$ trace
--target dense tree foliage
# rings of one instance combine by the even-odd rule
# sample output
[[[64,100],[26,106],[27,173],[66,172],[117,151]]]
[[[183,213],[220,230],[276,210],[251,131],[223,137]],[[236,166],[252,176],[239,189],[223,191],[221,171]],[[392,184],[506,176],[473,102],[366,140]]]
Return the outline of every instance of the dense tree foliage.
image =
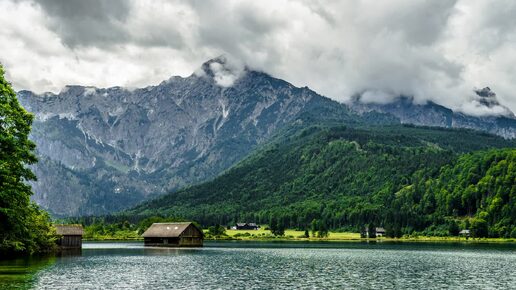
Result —
[[[516,149],[500,150],[482,151],[464,155],[451,165],[444,166],[436,178],[428,179],[416,179],[414,183],[404,188],[397,193],[393,209],[399,213],[396,217],[404,228],[409,229],[413,228],[418,229],[440,224],[449,223],[448,233],[457,234],[458,230],[458,223],[465,218],[470,218],[468,221],[472,236],[477,237],[509,237],[516,226]],[[462,227],[466,228],[464,221]]]
[[[143,204],[127,213],[144,215],[155,213],[178,216],[197,220],[204,225],[229,224],[238,221],[253,221],[271,225],[276,229],[288,228],[309,229],[322,236],[330,229],[353,230],[357,231],[365,225],[372,224],[385,227],[389,236],[396,236],[418,232],[433,235],[457,234],[465,225],[465,218],[472,223],[468,226],[476,236],[484,236],[487,228],[492,236],[507,236],[514,224],[514,211],[510,197],[514,198],[514,177],[503,175],[513,169],[507,160],[492,168],[496,164],[483,160],[499,160],[494,157],[509,154],[511,150],[482,152],[457,158],[463,153],[496,147],[514,147],[514,142],[489,135],[466,130],[456,130],[399,126],[356,128],[316,126],[279,137],[272,145],[266,147],[212,181],[176,192],[159,199]]]
[[[4,78],[4,70],[0,65],[0,252],[4,254],[31,253],[48,250],[53,247],[53,229],[49,221],[49,216],[29,200],[32,193],[31,188],[26,182],[36,178],[27,165],[34,164],[37,160],[34,154],[35,145],[28,138],[30,131],[33,117],[21,107],[11,86]]]
[[[226,230],[223,226],[219,225],[214,225],[216,226],[210,226],[206,234],[206,237],[212,238],[216,238],[227,237]]]

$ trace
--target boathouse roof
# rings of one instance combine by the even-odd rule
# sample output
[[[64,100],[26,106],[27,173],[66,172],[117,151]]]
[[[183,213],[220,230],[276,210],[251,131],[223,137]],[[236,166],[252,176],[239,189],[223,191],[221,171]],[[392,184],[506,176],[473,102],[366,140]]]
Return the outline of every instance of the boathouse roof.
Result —
[[[61,235],[66,236],[70,235],[81,236],[83,235],[83,229],[82,225],[76,224],[58,224],[60,225],[55,225],[57,235]]]
[[[154,237],[169,238],[178,237],[191,225],[197,228],[192,222],[177,222],[173,223],[153,223],[142,235],[142,237]],[[203,231],[199,230],[201,233]]]

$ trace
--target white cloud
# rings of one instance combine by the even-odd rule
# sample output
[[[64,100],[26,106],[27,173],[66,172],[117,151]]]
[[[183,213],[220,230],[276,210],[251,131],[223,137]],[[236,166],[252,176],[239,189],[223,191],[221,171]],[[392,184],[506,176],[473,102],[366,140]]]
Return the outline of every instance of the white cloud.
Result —
[[[360,101],[364,103],[372,103],[383,104],[387,104],[395,100],[396,96],[383,91],[378,91],[368,90],[364,92],[363,92],[360,97]]]
[[[516,1],[460,0],[446,1],[424,0],[297,1],[289,0],[242,1],[232,0],[222,2],[209,0],[197,1],[118,1],[96,0],[85,5],[81,0],[58,1],[0,0],[0,11],[7,11],[0,20],[0,57],[15,88],[42,91],[58,91],[66,84],[94,85],[102,87],[119,85],[133,87],[155,84],[173,75],[190,76],[205,60],[224,54],[237,63],[246,63],[249,67],[264,71],[300,86],[306,85],[323,94],[341,101],[347,101],[353,94],[365,92],[365,99],[374,102],[385,102],[399,95],[413,96],[418,103],[428,100],[472,114],[498,113],[499,109],[492,108],[487,111],[479,105],[473,89],[489,86],[497,93],[501,102],[516,112],[516,69],[513,65],[516,61]],[[235,71],[214,67],[217,83],[222,86],[230,86],[242,71],[237,65]]]
[[[84,93],[85,96],[93,95],[97,92],[96,91],[95,87],[86,87]]]
[[[244,68],[245,68],[244,64],[230,58],[223,57],[222,63],[218,62],[212,62],[209,64],[209,68],[214,75],[213,77],[216,84],[222,87],[231,87],[237,79],[241,77],[244,73]]]

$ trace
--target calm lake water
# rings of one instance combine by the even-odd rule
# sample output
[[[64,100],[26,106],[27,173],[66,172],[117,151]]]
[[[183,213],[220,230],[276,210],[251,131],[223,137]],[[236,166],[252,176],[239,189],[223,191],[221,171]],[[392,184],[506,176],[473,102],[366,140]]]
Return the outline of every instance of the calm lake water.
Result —
[[[264,242],[206,242],[204,248],[184,249],[143,248],[142,243],[100,243],[86,242],[81,254],[39,259],[0,261],[0,289],[208,289],[224,289],[319,288],[323,289],[334,288],[343,289],[388,288],[427,289],[447,288],[466,289],[516,289],[516,244],[491,245],[473,244],[383,243],[312,243],[286,242],[282,243]]]

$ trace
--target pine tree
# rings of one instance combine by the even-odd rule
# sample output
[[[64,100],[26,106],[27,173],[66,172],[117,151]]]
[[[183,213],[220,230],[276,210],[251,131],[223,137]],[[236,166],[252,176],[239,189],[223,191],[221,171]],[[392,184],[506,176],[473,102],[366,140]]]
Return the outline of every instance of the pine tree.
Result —
[[[285,228],[284,223],[282,218],[273,218],[275,219],[271,219],[271,225],[270,230],[271,228],[271,233],[276,236],[284,236]]]
[[[324,238],[328,237],[329,233],[327,223],[328,222],[324,219],[318,223],[318,232],[317,236],[320,238]]]
[[[311,225],[312,237],[316,237],[318,226],[318,222],[315,218],[313,221],[312,219]]]

